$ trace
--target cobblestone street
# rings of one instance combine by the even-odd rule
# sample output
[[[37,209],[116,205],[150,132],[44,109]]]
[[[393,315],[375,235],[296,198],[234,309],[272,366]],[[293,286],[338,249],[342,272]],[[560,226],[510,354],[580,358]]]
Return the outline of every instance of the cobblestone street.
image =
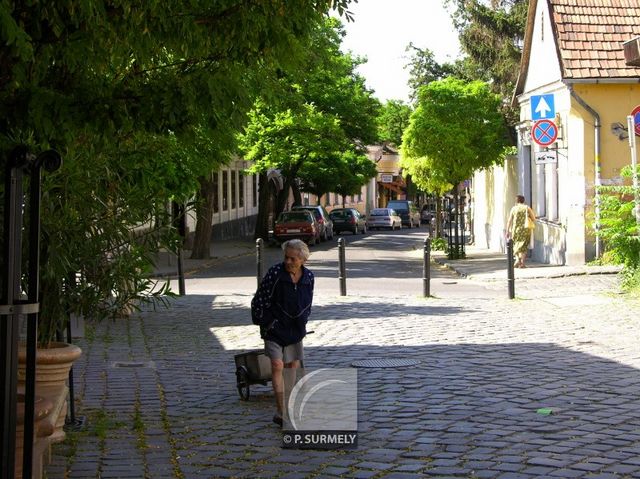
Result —
[[[249,295],[191,295],[176,300],[173,309],[142,313],[129,322],[103,323],[79,343],[85,352],[75,368],[78,414],[86,416],[86,427],[55,448],[53,461],[48,467],[48,478],[117,478],[316,477],[390,478],[447,477],[509,478],[640,477],[640,322],[637,305],[618,294],[615,275],[588,275],[577,277],[520,281],[517,299],[442,299],[317,296],[305,348],[307,368],[349,367],[354,360],[378,358],[410,358],[420,361],[416,367],[393,369],[358,369],[359,419],[359,448],[351,451],[282,450],[280,430],[271,421],[274,406],[270,386],[253,386],[250,402],[241,401],[236,390],[233,354],[261,346],[256,327],[249,323]],[[551,415],[539,414],[541,408],[551,409]]]

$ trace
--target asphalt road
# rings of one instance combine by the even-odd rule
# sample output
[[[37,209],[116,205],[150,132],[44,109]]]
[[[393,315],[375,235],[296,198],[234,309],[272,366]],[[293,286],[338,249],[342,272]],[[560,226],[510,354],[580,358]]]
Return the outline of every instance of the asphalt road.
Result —
[[[338,254],[338,238],[344,238],[346,245],[347,296],[414,297],[423,297],[423,256],[415,250],[422,251],[427,229],[421,228],[397,231],[375,231],[362,235],[344,233],[333,240],[310,247],[311,255],[307,265],[314,273],[316,278],[316,293],[336,296],[340,294]],[[254,292],[257,284],[256,273],[256,259],[253,254],[220,262],[189,277],[186,283],[187,290],[191,293],[231,293],[246,294]],[[504,296],[505,292],[498,286],[487,288],[483,283],[464,280],[448,269],[431,262],[430,294],[435,297],[486,298]],[[265,273],[269,266],[281,261],[283,251],[272,244],[264,249],[264,263]]]

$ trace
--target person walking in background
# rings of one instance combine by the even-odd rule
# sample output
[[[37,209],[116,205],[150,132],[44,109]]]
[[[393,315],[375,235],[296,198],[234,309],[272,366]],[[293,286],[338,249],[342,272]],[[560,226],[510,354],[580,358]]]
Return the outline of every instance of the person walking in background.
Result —
[[[507,239],[511,238],[513,241],[513,249],[516,257],[514,267],[519,268],[525,268],[526,255],[530,245],[532,232],[535,227],[535,215],[533,211],[529,206],[525,204],[525,198],[521,195],[516,195],[516,204],[510,211],[508,221],[506,227],[507,233]]]
[[[283,368],[299,368],[303,358],[303,346],[302,341],[306,334],[306,325],[310,314],[314,288],[314,274],[304,266],[310,254],[307,245],[298,238],[283,243],[284,261],[270,268],[264,277],[251,303],[252,321],[260,326],[260,334],[265,343],[265,354],[271,359],[272,383],[276,401],[276,413],[273,418],[274,423],[282,426],[283,422],[282,416],[284,404],[284,387]]]

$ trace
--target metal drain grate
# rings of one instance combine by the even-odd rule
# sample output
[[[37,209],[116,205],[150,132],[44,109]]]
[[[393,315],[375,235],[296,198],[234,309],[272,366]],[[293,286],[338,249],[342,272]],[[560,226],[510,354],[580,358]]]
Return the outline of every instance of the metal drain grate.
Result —
[[[113,368],[155,368],[155,365],[153,361],[144,362],[142,361],[115,361],[112,365]]]
[[[416,365],[420,363],[420,361],[411,359],[385,359],[382,358],[378,359],[372,359],[366,360],[356,361],[352,363],[352,367],[361,368],[392,368],[412,366]]]

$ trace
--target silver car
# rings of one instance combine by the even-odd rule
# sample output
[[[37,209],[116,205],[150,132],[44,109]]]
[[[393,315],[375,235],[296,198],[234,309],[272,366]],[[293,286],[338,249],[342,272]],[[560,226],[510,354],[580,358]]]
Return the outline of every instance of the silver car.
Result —
[[[371,211],[367,219],[367,227],[372,230],[374,229],[387,228],[393,230],[397,229],[402,229],[402,220],[396,211],[390,208],[376,208]]]

